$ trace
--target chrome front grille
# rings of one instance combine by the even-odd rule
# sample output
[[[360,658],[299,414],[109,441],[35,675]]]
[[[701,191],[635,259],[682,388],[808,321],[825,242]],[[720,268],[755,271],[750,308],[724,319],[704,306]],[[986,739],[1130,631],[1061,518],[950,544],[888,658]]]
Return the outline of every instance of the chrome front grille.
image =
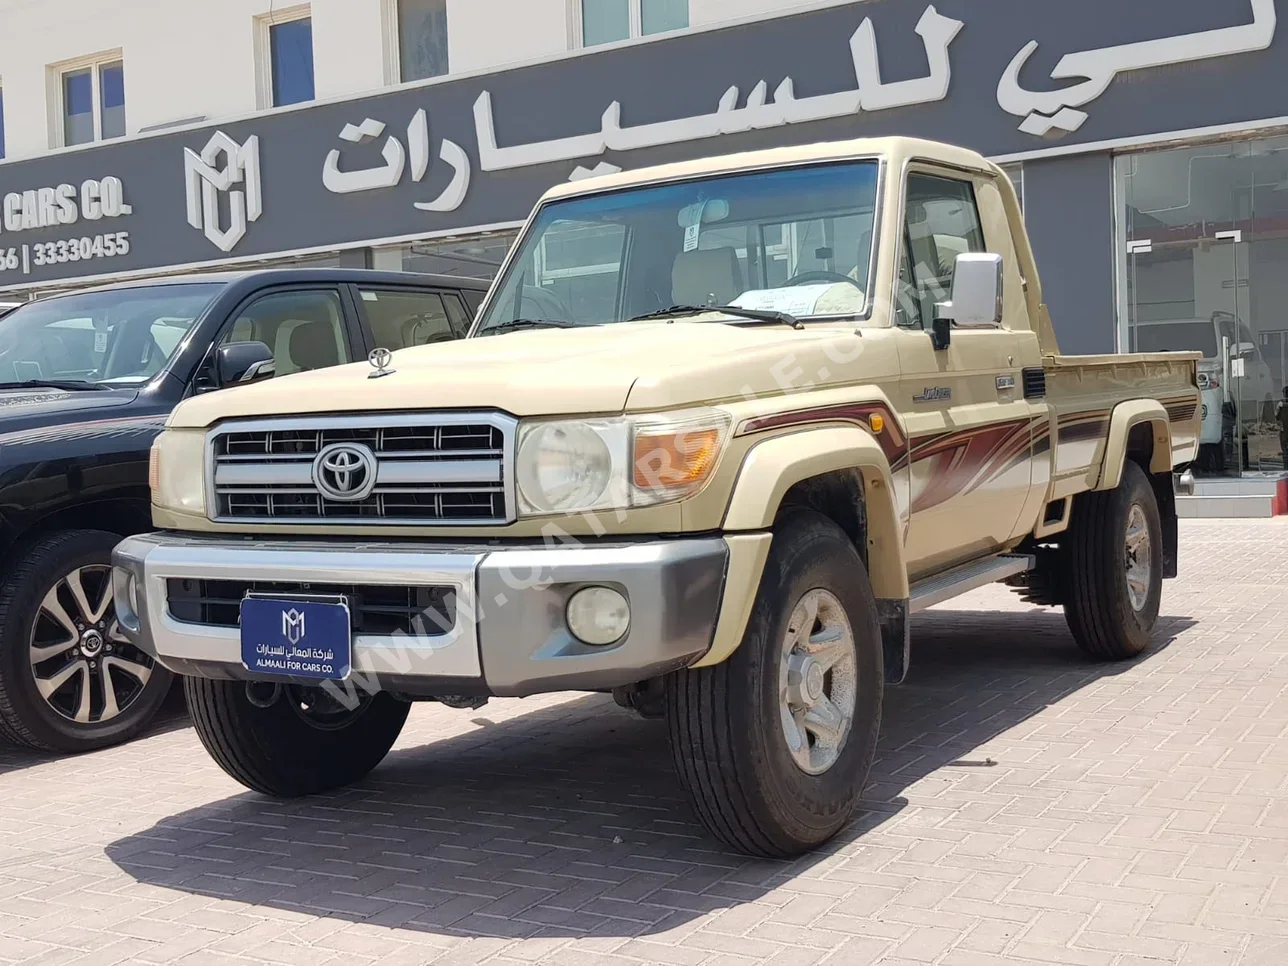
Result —
[[[252,420],[221,425],[207,436],[207,485],[211,518],[217,522],[317,524],[476,525],[507,523],[513,519],[513,485],[510,477],[516,421],[498,413],[437,413],[413,416],[401,415]]]

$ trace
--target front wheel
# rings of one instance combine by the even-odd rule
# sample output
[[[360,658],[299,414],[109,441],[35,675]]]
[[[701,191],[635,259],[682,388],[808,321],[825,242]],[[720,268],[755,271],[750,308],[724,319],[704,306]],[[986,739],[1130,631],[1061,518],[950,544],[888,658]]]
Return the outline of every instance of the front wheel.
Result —
[[[297,797],[332,790],[361,780],[383,760],[401,732],[411,706],[384,693],[356,695],[350,708],[322,688],[290,685],[248,685],[244,682],[184,677],[184,686],[189,710],[197,735],[211,756],[229,776],[254,791],[278,797]]]
[[[756,856],[785,857],[801,854],[826,842],[848,822],[858,802],[875,754],[885,680],[876,606],[863,563],[848,536],[826,517],[809,510],[790,510],[779,519],[755,604],[741,645],[729,659],[716,666],[678,671],[667,678],[666,692],[670,742],[680,779],[700,820],[712,834],[734,849]]]
[[[0,738],[41,750],[67,753],[82,752],[131,739],[146,727],[165,698],[174,678],[122,635],[115,615],[111,577],[111,552],[121,538],[105,531],[78,530],[52,534],[33,543],[0,584]]]
[[[1124,466],[1120,483],[1114,490],[1087,493],[1076,506],[1067,552],[1068,594],[1065,610],[1066,621],[1080,649],[1098,660],[1122,660],[1140,655],[1147,647],[1159,613],[1162,592],[1163,544],[1159,507],[1149,479],[1138,464],[1129,460]]]

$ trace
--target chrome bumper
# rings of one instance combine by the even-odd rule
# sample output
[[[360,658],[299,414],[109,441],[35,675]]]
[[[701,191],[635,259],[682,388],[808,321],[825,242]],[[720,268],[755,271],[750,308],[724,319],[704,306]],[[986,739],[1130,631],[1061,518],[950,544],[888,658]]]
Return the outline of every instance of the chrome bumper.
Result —
[[[170,607],[169,579],[297,583],[448,587],[455,597],[454,626],[433,634],[354,635],[353,676],[376,681],[381,689],[417,695],[470,694],[517,696],[560,690],[601,690],[634,683],[695,662],[710,648],[719,611],[730,550],[722,537],[629,543],[600,541],[577,547],[302,541],[266,541],[158,533],[125,539],[114,551],[114,592],[118,618],[125,635],[173,672],[233,680],[253,677],[241,663],[239,628],[177,620]],[[572,636],[565,622],[566,602],[573,593],[587,585],[609,585],[625,594],[632,609],[629,630],[619,642],[605,646],[585,645]]]

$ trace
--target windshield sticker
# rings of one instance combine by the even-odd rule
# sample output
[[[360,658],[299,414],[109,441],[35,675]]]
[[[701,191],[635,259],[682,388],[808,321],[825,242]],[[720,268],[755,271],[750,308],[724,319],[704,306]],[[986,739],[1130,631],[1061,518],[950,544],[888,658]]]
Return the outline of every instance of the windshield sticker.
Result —
[[[821,298],[836,286],[834,283],[792,286],[781,288],[746,291],[729,304],[736,307],[755,310],[784,312],[796,316],[807,316],[818,314],[817,306]]]

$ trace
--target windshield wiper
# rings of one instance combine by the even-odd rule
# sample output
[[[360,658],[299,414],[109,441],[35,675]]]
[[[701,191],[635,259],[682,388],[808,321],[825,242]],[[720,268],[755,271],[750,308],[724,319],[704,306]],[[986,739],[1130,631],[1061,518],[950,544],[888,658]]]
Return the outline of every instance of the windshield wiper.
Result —
[[[664,309],[647,313],[634,317],[627,321],[636,321],[710,313],[721,313],[755,321],[787,325],[797,330],[805,328],[802,322],[788,313],[775,311],[746,309],[734,306],[714,305],[710,306],[677,305]]]
[[[33,379],[21,381],[0,383],[0,390],[13,389],[47,388],[71,391],[110,391],[107,387],[97,383],[79,380],[55,380]]]
[[[559,320],[516,319],[483,329],[479,334],[495,333],[525,329],[550,328],[569,328],[576,327],[576,323]]]

